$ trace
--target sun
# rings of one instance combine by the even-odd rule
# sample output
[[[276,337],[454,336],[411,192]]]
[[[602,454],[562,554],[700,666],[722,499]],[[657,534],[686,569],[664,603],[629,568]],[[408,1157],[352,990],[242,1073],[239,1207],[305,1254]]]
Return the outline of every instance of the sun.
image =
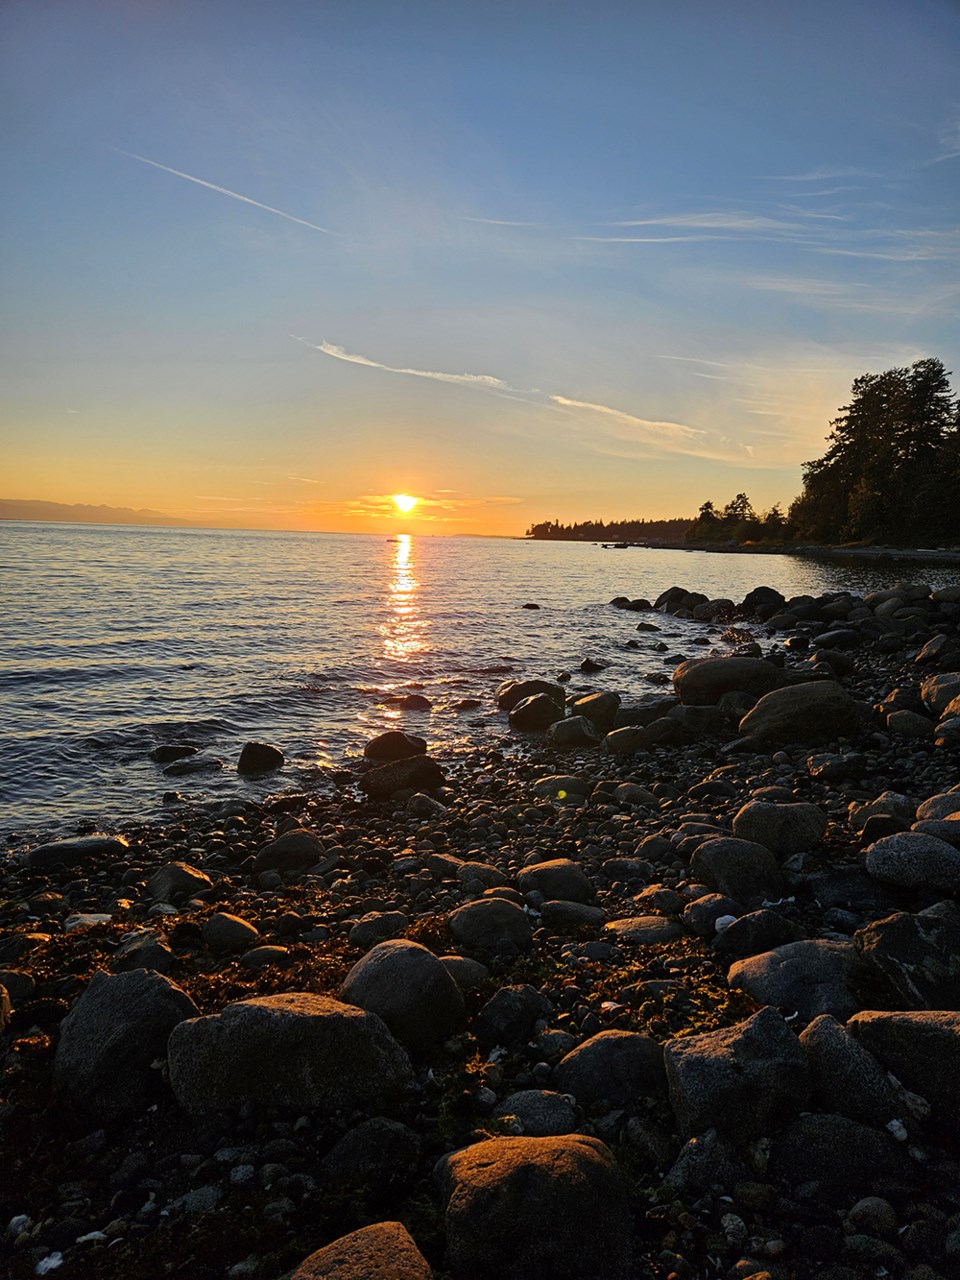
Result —
[[[399,511],[405,514],[410,512],[417,505],[419,500],[415,497],[405,494],[394,494],[391,499]]]

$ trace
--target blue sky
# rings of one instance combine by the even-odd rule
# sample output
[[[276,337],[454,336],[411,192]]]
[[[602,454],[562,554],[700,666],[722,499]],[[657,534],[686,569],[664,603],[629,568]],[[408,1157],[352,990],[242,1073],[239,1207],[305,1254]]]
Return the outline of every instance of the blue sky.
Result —
[[[746,489],[758,507],[791,499],[856,375],[936,354],[957,370],[960,307],[960,5],[934,0],[908,2],[495,4],[73,2],[6,4],[1,11],[2,172],[5,496],[157,508],[198,520],[271,527],[385,528],[393,491],[422,497],[409,529],[518,533],[533,519],[685,514]]]

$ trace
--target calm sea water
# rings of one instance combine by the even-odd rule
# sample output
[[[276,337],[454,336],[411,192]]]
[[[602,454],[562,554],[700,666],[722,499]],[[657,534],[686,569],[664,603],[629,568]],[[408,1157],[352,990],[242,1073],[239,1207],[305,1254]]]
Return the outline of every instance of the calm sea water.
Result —
[[[323,785],[324,771],[341,765],[377,731],[398,726],[449,747],[503,730],[491,699],[496,684],[509,675],[552,675],[565,668],[575,671],[573,686],[643,692],[645,673],[666,669],[651,644],[662,637],[637,635],[637,616],[608,607],[614,594],[653,598],[670,584],[737,599],[762,582],[789,594],[847,588],[861,592],[908,575],[938,584],[960,580],[960,570],[941,566],[882,568],[785,557],[603,549],[598,546],[494,539],[421,538],[169,529],[9,522],[0,525],[0,693],[0,833],[67,833],[84,819],[107,823],[152,811],[171,788],[195,798],[259,793],[282,786]],[[148,755],[160,743],[188,741],[225,764],[222,772],[170,779]],[[251,738],[280,744],[289,765],[269,782],[243,782],[234,771],[240,747]],[[663,619],[671,653],[682,651],[703,628]],[[392,700],[415,691],[430,699],[430,710],[400,710]],[[576,667],[587,654],[612,665],[598,676],[580,677]],[[459,700],[482,698],[477,710],[457,710]],[[626,640],[639,638],[645,649],[629,650]]]

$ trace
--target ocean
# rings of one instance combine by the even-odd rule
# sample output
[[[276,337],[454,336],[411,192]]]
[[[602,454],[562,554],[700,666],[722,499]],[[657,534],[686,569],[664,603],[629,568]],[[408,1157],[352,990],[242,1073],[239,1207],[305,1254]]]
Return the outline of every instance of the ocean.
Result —
[[[861,593],[905,576],[939,585],[960,581],[958,566],[849,564],[796,557],[636,549],[606,550],[597,545],[504,539],[352,535],[6,522],[0,525],[0,692],[0,833],[12,838],[60,835],[152,814],[173,789],[192,799],[261,795],[284,788],[325,787],[374,734],[398,726],[449,752],[502,734],[506,723],[493,704],[494,687],[504,678],[572,672],[571,689],[614,688],[630,696],[652,691],[678,654],[704,653],[692,643],[705,627],[663,617],[660,634],[636,632],[638,615],[610,608],[614,595],[654,598],[671,584],[737,600],[761,583],[790,595],[847,589]],[[248,739],[275,742],[287,756],[284,770],[265,779],[246,781],[235,773],[240,749]],[[185,776],[170,776],[149,755],[158,745],[183,742],[200,748]],[[577,669],[585,656],[610,665],[587,677]],[[429,701],[422,709],[398,705],[412,694]]]

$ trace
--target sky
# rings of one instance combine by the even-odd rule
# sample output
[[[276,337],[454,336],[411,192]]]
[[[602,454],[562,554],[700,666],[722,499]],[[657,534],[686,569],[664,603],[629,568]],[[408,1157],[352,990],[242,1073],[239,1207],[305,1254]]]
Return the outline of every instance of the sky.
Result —
[[[345,0],[8,0],[0,7],[1,497],[153,508],[190,521],[242,527],[519,535],[534,520],[684,516],[745,490],[757,509],[791,501],[857,376],[937,355],[960,378],[960,7],[956,0],[730,0],[387,2]],[[418,506],[401,518],[389,496],[418,496]]]

